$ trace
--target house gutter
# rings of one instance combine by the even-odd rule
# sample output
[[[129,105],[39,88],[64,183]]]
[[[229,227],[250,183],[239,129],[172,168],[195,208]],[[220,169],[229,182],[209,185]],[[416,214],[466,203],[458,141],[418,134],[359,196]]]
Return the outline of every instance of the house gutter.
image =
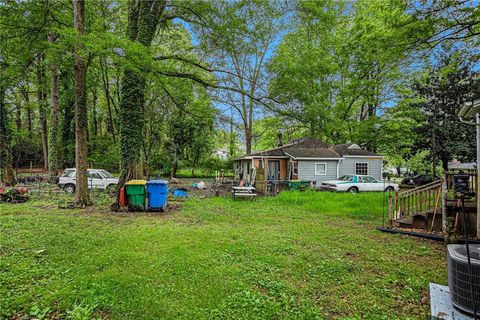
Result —
[[[343,159],[341,158],[328,158],[324,157],[322,158],[306,157],[298,157],[296,158],[292,158],[295,160],[320,160],[329,161],[327,160],[336,161]]]
[[[366,155],[345,155],[342,157],[347,158],[368,158],[383,159],[384,157],[385,156],[373,155],[370,156]]]
[[[342,159],[341,159],[337,162],[336,166],[337,165],[336,179],[338,180],[339,176],[340,164],[342,161]]]

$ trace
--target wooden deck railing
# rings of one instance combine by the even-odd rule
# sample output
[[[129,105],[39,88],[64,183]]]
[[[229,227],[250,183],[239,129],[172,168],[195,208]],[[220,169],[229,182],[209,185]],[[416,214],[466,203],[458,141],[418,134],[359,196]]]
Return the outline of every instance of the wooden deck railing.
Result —
[[[395,196],[393,202],[394,215],[393,219],[398,219],[409,216],[413,213],[428,212],[435,212],[441,208],[442,188],[442,179],[431,183],[402,192],[395,192]]]

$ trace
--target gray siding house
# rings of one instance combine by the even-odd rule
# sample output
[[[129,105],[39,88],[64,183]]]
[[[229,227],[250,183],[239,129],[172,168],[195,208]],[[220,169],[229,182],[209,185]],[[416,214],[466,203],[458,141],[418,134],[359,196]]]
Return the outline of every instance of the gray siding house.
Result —
[[[356,144],[352,143],[335,145],[327,144],[317,140],[309,138],[302,138],[290,142],[276,148],[244,155],[234,159],[234,165],[235,179],[248,181],[250,177],[251,169],[265,168],[267,179],[276,181],[291,180],[307,180],[314,181],[318,186],[322,181],[333,180],[345,175],[370,175],[380,180],[382,176],[383,156],[377,154],[361,148]]]

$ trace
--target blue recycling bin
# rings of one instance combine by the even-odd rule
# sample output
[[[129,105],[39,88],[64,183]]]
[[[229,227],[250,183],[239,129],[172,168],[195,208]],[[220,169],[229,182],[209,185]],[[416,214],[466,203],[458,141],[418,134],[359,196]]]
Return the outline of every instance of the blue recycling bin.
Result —
[[[167,204],[168,186],[168,182],[163,180],[151,180],[146,183],[146,187],[148,198],[148,208],[152,210],[160,210],[165,211]]]

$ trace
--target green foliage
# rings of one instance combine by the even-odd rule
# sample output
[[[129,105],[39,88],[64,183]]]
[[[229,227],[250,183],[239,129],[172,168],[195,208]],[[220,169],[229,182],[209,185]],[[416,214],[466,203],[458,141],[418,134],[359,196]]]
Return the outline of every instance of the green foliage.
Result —
[[[264,150],[276,147],[278,144],[279,133],[282,137],[282,143],[287,143],[287,142],[297,138],[301,138],[307,135],[305,128],[297,126],[296,124],[279,117],[266,117],[254,121],[254,138],[255,136],[254,144],[255,150]]]
[[[284,111],[289,118],[295,119],[309,130],[310,134],[328,142],[339,143],[355,139],[356,143],[373,149],[377,148],[376,140],[372,138],[382,104],[389,99],[391,87],[401,77],[398,71],[400,64],[408,54],[404,47],[397,45],[406,37],[405,30],[397,26],[408,22],[409,16],[404,13],[404,5],[397,1],[358,1],[350,6],[345,6],[343,2],[333,1],[299,2],[298,22],[295,29],[285,36],[269,66],[270,70],[274,77],[270,84],[270,93],[291,107]]]
[[[464,161],[472,161],[475,157],[475,127],[461,122],[457,115],[462,105],[477,94],[480,83],[472,71],[472,64],[460,53],[447,48],[437,57],[439,61],[438,65],[422,74],[413,85],[413,90],[420,101],[413,105],[424,114],[424,120],[417,131],[420,138],[415,141],[416,148],[420,150],[429,150],[434,162],[441,160],[443,169],[448,170],[448,162],[455,158]]]
[[[385,155],[389,163],[396,167],[407,166],[412,157],[428,149],[433,132],[420,132],[425,120],[420,109],[423,93],[413,92],[432,85],[422,80],[412,89],[413,72],[429,73],[430,66],[442,60],[435,56],[445,46],[459,56],[435,72],[442,90],[450,90],[445,80],[453,77],[468,60],[477,61],[479,9],[475,2],[435,1],[420,2],[389,0],[336,1],[332,0],[286,2],[264,1],[172,1],[86,1],[86,35],[78,35],[73,26],[72,4],[69,0],[49,1],[5,1],[0,7],[0,28],[1,85],[5,99],[2,137],[12,143],[1,150],[11,150],[13,163],[19,165],[32,159],[39,163],[43,162],[41,132],[48,137],[51,162],[70,167],[74,165],[73,70],[74,48],[82,44],[77,53],[87,61],[89,160],[96,163],[122,162],[121,167],[145,165],[147,173],[205,166],[207,173],[224,165],[209,158],[214,147],[229,149],[230,158],[237,155],[244,140],[246,149],[265,149],[276,145],[278,131],[282,131],[284,142],[303,136],[312,136],[331,143],[353,142]],[[431,150],[426,162],[436,157],[470,159],[472,144],[466,138],[471,128],[457,135],[462,138],[441,137],[441,141],[450,140],[449,145],[439,145],[437,150],[448,150],[448,157]],[[56,66],[59,74],[60,102],[58,127],[52,125],[49,87],[51,66]],[[36,70],[45,71],[39,82],[36,76]],[[48,35],[55,35],[54,41],[48,41]],[[220,112],[213,112],[213,106],[219,106]]]
[[[102,139],[92,139],[89,143],[89,162],[95,167],[107,168],[111,170],[116,168],[118,170],[119,159],[118,148],[119,150],[119,145],[118,141],[114,143],[114,142],[108,140]]]
[[[167,151],[170,156],[172,167],[172,176],[175,176],[180,161],[188,161],[192,169],[192,175],[194,174],[194,170],[202,158],[211,154],[213,143],[213,110],[205,96],[202,98],[191,101],[186,100],[183,105],[178,105],[176,110],[174,110],[169,126],[169,139],[166,145]],[[198,94],[202,94],[201,90]],[[194,97],[189,98],[194,100]]]

